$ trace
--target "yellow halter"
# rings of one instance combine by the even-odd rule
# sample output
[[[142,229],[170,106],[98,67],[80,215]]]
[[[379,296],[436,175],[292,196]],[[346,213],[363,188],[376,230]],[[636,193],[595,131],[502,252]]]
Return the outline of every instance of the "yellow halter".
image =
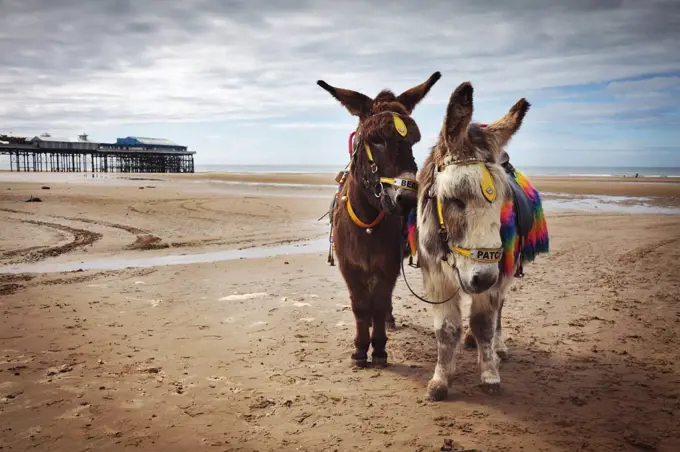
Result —
[[[385,215],[385,211],[381,209],[377,217],[370,223],[365,223],[359,219],[351,205],[349,197],[346,197],[347,210],[350,217],[356,226],[366,229],[370,233],[372,228],[381,222]],[[385,184],[412,191],[417,191],[418,187],[417,181],[412,179],[380,177],[379,179],[380,185]],[[398,134],[403,137],[407,135],[407,128],[404,122],[398,115],[393,113],[393,121]],[[369,144],[365,142],[364,146],[370,165],[371,171],[374,175],[378,171],[378,167],[375,161]]]
[[[499,263],[502,257],[503,248],[478,248],[472,249],[456,246],[450,246],[448,242],[448,234],[444,220],[442,204],[439,196],[436,196],[436,201],[437,211],[440,228],[440,234],[443,244],[450,252],[458,254],[471,259],[474,261],[484,263]],[[467,165],[478,164],[482,170],[482,179],[480,182],[482,192],[486,199],[491,203],[496,199],[497,193],[493,179],[488,169],[483,161],[476,159],[470,159],[468,160],[461,160],[452,162],[437,169],[441,172],[446,166],[453,165]],[[448,261],[448,252],[444,259]]]

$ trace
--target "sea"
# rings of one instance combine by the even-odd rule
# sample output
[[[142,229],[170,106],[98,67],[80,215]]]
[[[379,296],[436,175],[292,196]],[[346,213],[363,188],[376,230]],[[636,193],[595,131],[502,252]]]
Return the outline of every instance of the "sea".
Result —
[[[680,167],[610,167],[576,166],[567,167],[559,166],[522,166],[517,168],[528,176],[586,176],[609,177],[662,177],[680,178]],[[204,165],[196,164],[195,168],[196,172],[229,172],[262,174],[275,173],[324,173],[333,174],[345,167],[341,165],[228,165],[220,164]]]

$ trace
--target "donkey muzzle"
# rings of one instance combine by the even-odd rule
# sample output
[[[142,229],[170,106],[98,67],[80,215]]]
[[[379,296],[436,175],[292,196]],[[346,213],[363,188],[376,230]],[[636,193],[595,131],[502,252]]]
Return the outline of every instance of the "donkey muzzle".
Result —
[[[413,191],[399,188],[395,196],[395,202],[399,207],[402,212],[408,212],[417,207],[417,193]]]
[[[464,291],[469,294],[480,294],[490,289],[498,281],[499,273],[497,266],[488,266],[491,268],[475,271],[470,279],[461,278],[461,284]]]

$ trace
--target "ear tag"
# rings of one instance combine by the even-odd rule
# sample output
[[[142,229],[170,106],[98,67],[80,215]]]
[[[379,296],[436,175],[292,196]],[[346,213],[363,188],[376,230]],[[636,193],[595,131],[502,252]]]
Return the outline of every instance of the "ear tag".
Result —
[[[407,134],[407,128],[405,124],[401,118],[398,115],[394,114],[393,117],[395,127],[398,133],[404,138]]]
[[[484,164],[480,164],[482,171],[482,177],[480,185],[484,196],[489,202],[493,202],[496,198],[496,190],[494,182],[491,174],[488,169]]]

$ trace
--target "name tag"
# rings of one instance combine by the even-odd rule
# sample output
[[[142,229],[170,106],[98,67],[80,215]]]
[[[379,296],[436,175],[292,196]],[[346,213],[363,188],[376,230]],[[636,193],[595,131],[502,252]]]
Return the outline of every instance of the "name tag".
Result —
[[[502,257],[502,250],[485,250],[479,249],[481,250],[472,250],[471,257],[475,260],[482,262],[487,262],[492,263],[499,262]]]
[[[400,179],[399,178],[400,186],[411,190],[417,190],[417,182],[412,180]]]
[[[380,178],[380,182],[413,191],[417,191],[418,185],[418,181],[410,179],[394,178]]]

